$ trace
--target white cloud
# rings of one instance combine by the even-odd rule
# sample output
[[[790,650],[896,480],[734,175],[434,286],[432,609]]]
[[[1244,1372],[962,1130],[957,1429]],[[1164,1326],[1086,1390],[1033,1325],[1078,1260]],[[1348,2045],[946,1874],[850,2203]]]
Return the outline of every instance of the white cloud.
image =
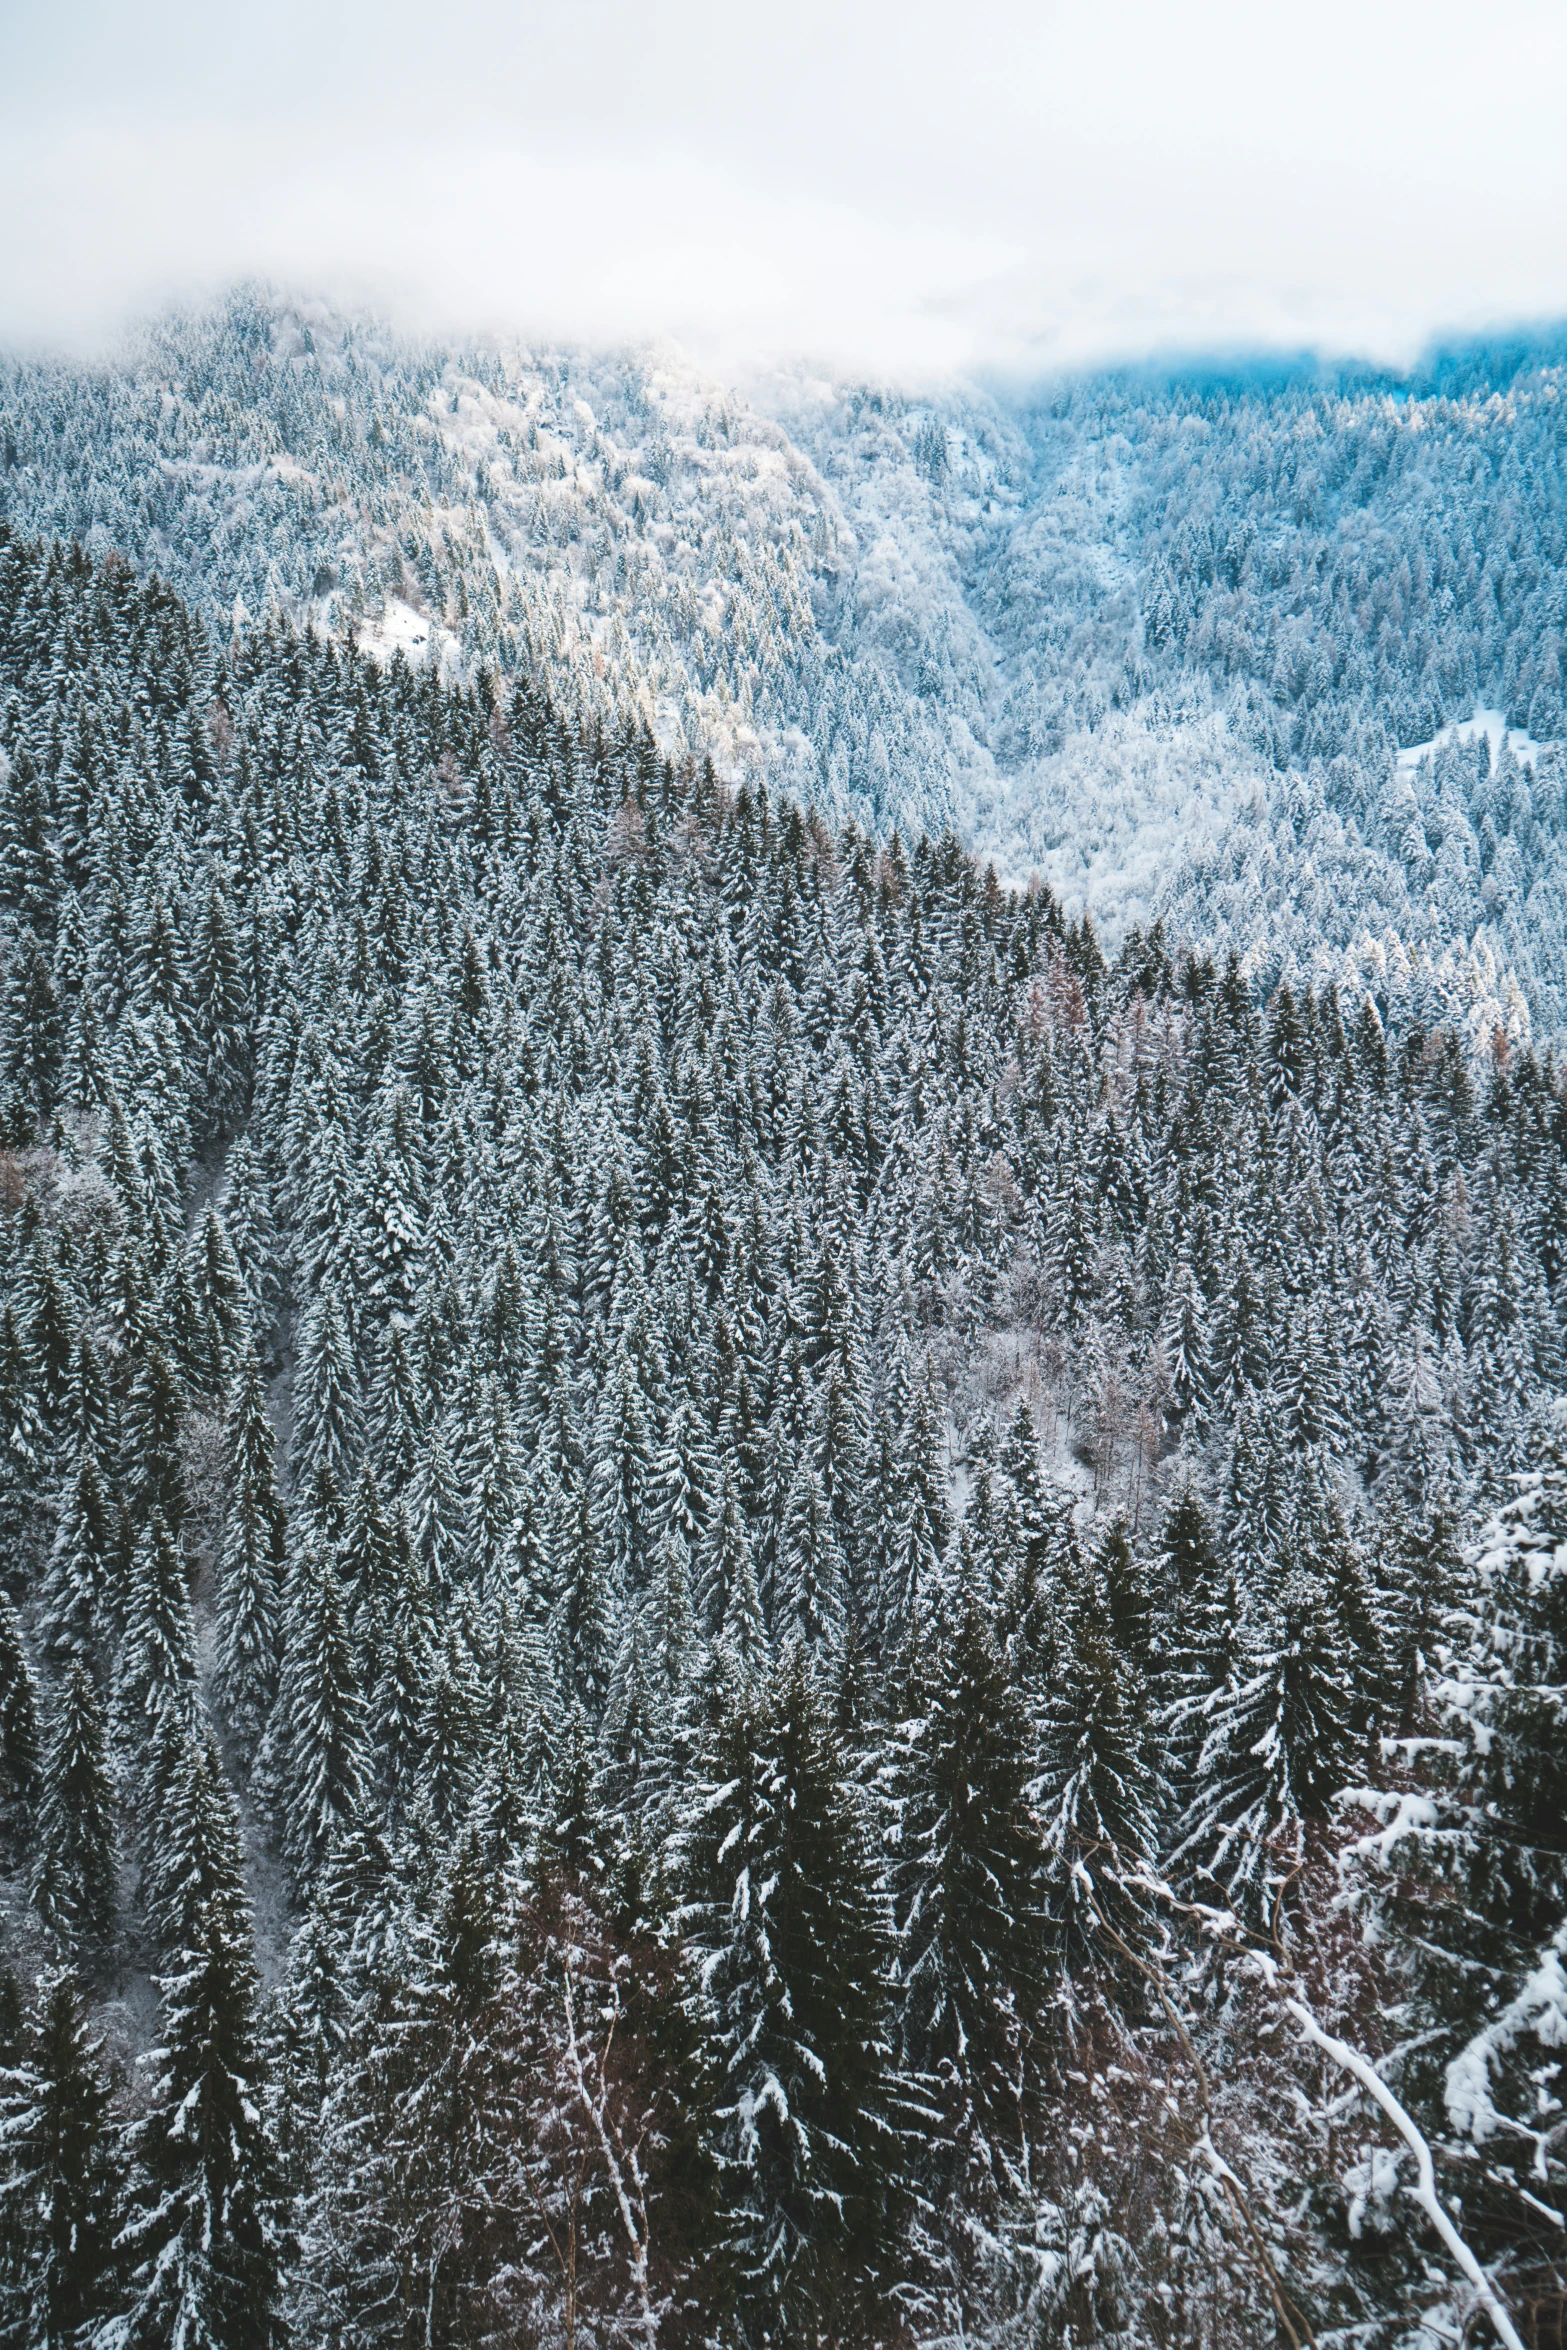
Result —
[[[0,333],[92,338],[150,302],[252,273],[381,303],[447,328],[493,326],[598,339],[667,332],[725,361],[795,350],[898,372],[987,364],[1022,365],[1176,346],[1304,343],[1399,358],[1434,330],[1567,313],[1567,12],[1527,0],[1495,0],[1478,47],[1472,10],[1326,0],[1307,15],[1206,0],[1180,11],[1148,0],[1097,0],[1093,7],[983,0],[960,15],[923,0],[835,9],[813,0],[775,11],[705,0],[415,7],[407,0],[281,0],[265,12],[187,0],[135,11],[60,0],[18,14],[0,106],[0,205],[19,230],[0,246]]]

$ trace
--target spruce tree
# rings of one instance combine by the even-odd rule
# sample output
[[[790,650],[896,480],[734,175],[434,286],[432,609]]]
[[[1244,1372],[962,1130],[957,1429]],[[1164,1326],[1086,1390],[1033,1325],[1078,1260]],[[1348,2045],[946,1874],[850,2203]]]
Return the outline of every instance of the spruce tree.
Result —
[[[296,1886],[307,1887],[338,1837],[352,1825],[361,1805],[365,1778],[361,1699],[341,1589],[329,1552],[312,1542],[300,1555],[289,1575],[286,1598],[289,1639],[275,1700],[255,1769]]]
[[[104,1626],[100,1621],[109,1583],[115,1531],[113,1511],[94,1451],[83,1445],[40,1591],[41,1639],[44,1652],[53,1664],[64,1667],[73,1657],[97,1663],[102,1655]]]
[[[752,2338],[807,2341],[850,2331],[893,2281],[885,2268],[893,2162],[886,2112],[886,1923],[874,1886],[859,1805],[836,1773],[824,1709],[802,1647],[793,1643],[764,1690],[737,1687],[712,1730],[703,1756],[701,1787],[678,1853],[685,1929],[700,1972],[696,2006],[721,2076],[714,2141],[723,2198],[721,2229],[737,2274],[743,2320]]]
[[[196,1812],[207,1846],[204,1886],[182,1920],[182,1941],[173,1965],[160,1979],[162,2045],[151,2055],[149,2102],[131,2137],[136,2213],[124,2236],[134,2268],[123,2323],[128,2350],[158,2350],[175,2341],[197,2350],[268,2350],[283,2338],[277,2310],[277,2208],[272,2155],[264,2134],[257,2017],[259,1991],[232,1799],[216,1770],[207,1772]]]
[[[963,2187],[993,2200],[1026,2173],[1026,2146],[1038,2082],[1038,2032],[1049,1946],[1040,1826],[1029,1796],[1032,1742],[1028,1722],[976,1590],[963,1584],[937,1624],[928,1701],[898,1727],[892,1750],[895,1833],[892,1857],[899,2055],[903,2067],[918,2078],[939,2121],[920,2167],[938,2198]]]
[[[116,1811],[102,1710],[92,1681],[80,1659],[70,1663],[58,1694],[43,1770],[38,1839],[40,1857],[33,1901],[48,1931],[79,1965],[91,1966],[102,1958],[112,1943],[116,1908],[117,1842]]]
[[[340,1489],[346,1489],[357,1467],[364,1429],[360,1370],[343,1283],[335,1276],[313,1294],[299,1334],[294,1393],[293,1471],[296,1487],[306,1487],[322,1470],[329,1473]]]
[[[0,1852],[11,1870],[19,1866],[33,1847],[41,1781],[41,1749],[37,1688],[24,1643],[20,1620],[12,1601],[0,1590]]]
[[[802,1459],[790,1490],[779,1545],[775,1581],[775,1613],[781,1639],[799,1637],[810,1650],[835,1651],[843,1638],[847,1616],[846,1569],[831,1511],[820,1480],[809,1459]]]
[[[0,2261],[3,2265],[7,2340],[31,2350],[67,2350],[96,2339],[119,2313],[124,2264],[119,2245],[125,2176],[102,2058],[103,2042],[92,2038],[81,1992],[69,1972],[49,1972],[39,1980],[35,2014],[21,2058],[0,2074]]]
[[[1084,1619],[1074,1630],[1072,1661],[1051,1692],[1042,1732],[1043,1768],[1036,1789],[1047,1856],[1054,1949],[1067,1975],[1080,1980],[1117,1975],[1135,1989],[1137,1954],[1156,1930],[1149,1896],[1137,1880],[1150,1874],[1156,1864],[1168,1800],[1142,1672],[1097,1622]]]
[[[194,1625],[183,1562],[167,1524],[157,1511],[131,1553],[129,1588],[124,1609],[124,1631],[114,1689],[112,1732],[121,1773],[131,1786],[144,1792],[161,1725],[172,1719],[185,1726],[195,1717],[197,1672]],[[144,1817],[153,1807],[142,1805]]]
[[[274,1481],[275,1446],[259,1357],[252,1341],[231,1382],[226,1432],[230,1490],[219,1563],[216,1689],[229,1726],[246,1754],[254,1754],[275,1696],[278,1669],[280,1584],[286,1541],[286,1515]]]
[[[1287,1576],[1276,1600],[1243,1629],[1229,1677],[1202,1707],[1203,1739],[1196,1766],[1196,1789],[1178,1828],[1174,1862],[1254,1922],[1276,1923],[1285,1893],[1298,1877],[1311,1825],[1325,1822],[1333,1797],[1354,1779],[1359,1753],[1354,1727],[1351,1661],[1330,1593],[1319,1578],[1299,1570]]]
[[[134,1364],[124,1414],[123,1442],[129,1510],[137,1527],[146,1528],[159,1518],[176,1539],[182,1532],[187,1507],[179,1446],[184,1400],[169,1356],[161,1345],[154,1341]]]

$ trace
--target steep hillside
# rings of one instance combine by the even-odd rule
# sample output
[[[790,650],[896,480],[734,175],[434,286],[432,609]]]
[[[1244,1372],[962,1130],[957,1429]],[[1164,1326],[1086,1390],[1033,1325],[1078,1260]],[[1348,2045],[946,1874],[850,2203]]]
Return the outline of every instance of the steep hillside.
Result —
[[[1567,1575],[1567,1086],[1522,1049],[1477,1087],[1458,1038],[1280,987],[1270,1003],[1187,945],[1133,934],[1113,962],[1047,892],[1006,893],[950,839],[889,846],[553,710],[535,691],[462,688],[277,622],[220,648],[168,588],[0,531],[0,2316],[12,2342],[268,2350],[508,2343],[518,2349],[1249,2350],[1273,2340],[1404,2350],[1472,2328],[1478,2257],[1545,2350],[1562,2311],[1567,1872],[1562,1733]],[[1472,2270],[1401,2187],[1387,2082],[1425,2133]]]

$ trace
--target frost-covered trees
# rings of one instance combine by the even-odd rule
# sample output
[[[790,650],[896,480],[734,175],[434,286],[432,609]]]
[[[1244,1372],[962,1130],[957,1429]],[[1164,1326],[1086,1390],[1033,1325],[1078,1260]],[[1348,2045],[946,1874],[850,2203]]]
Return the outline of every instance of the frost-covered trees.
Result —
[[[172,1954],[161,1979],[161,2044],[149,2055],[149,2098],[132,2138],[139,2206],[124,2233],[132,2270],[124,2338],[138,2348],[177,2340],[213,2350],[278,2342],[276,2202],[271,2153],[262,2124],[257,1981],[233,1800],[209,1748],[192,1765],[183,1812],[184,1848],[170,1855],[171,1874],[189,1873],[170,1914]]]
[[[11,1961],[36,1980],[68,1959],[107,2066],[108,2137],[129,2165],[106,2319],[126,2339],[563,2339],[1006,2343],[1034,2336],[1248,2350],[1273,2305],[1244,2212],[1322,2324],[1389,2337],[1449,2321],[1374,2146],[1341,2196],[1310,2070],[1237,2000],[1258,1936],[1397,2074],[1494,2260],[1557,2279],[1549,2081],[1560,1914],[1552,1437],[1541,1412],[1561,1362],[1565,1120],[1555,1066],[1494,1038],[1482,1057],[1400,997],[1268,988],[1156,929],[1109,953],[1044,890],[1010,894],[948,839],[885,842],[663,754],[638,724],[567,718],[524,678],[455,684],[276,625],[213,645],[162,588],[0,536],[0,1019],[37,1049],[0,1069],[0,1731]],[[0,1972],[0,2057],[31,2065],[27,1995]]]

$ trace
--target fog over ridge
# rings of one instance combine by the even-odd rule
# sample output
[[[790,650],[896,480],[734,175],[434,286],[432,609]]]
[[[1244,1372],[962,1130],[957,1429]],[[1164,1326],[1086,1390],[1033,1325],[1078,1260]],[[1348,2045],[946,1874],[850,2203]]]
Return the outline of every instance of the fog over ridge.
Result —
[[[176,0],[124,22],[95,0],[46,12],[13,10],[0,112],[0,192],[22,230],[0,258],[0,337],[101,346],[130,315],[255,274],[373,305],[440,332],[499,329],[600,343],[666,333],[721,367],[807,351],[841,367],[908,374],[1054,366],[1168,350],[1312,347],[1405,362],[1435,334],[1567,313],[1567,159],[1555,130],[1567,76],[1567,32],[1556,12],[1518,0],[1493,13],[1483,53],[1456,7],[1318,10],[1307,43],[1293,23],[1268,31],[1224,0],[1173,19],[1138,0],[1077,17],[995,0],[968,14],[961,44],[933,5],[729,13],[695,0],[647,18],[615,0],[559,14],[466,0],[438,25],[405,4],[200,14]]]

